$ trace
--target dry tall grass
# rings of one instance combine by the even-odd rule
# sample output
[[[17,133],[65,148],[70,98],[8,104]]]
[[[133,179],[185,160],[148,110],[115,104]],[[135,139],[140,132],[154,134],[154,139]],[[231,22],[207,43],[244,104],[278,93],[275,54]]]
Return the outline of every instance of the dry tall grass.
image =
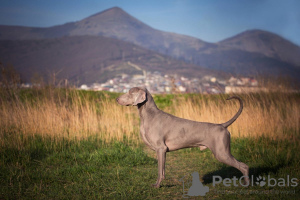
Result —
[[[39,98],[20,100],[17,96],[13,101],[9,100],[1,99],[0,104],[0,138],[4,138],[8,134],[18,136],[22,135],[22,140],[29,136],[39,135],[43,138],[48,137],[55,139],[64,138],[81,140],[91,136],[98,136],[102,141],[122,140],[125,138],[132,141],[138,141],[137,127],[139,123],[136,110],[131,108],[117,105],[115,100],[103,97],[101,100],[92,101],[86,97],[80,95],[79,91],[72,91],[72,95],[67,101],[65,97],[58,96],[55,97],[50,95],[50,98],[43,97]],[[12,143],[23,143],[17,139]],[[0,140],[2,143],[6,140]]]
[[[284,93],[270,94],[264,93],[253,95],[254,94],[243,95],[244,108],[242,113],[240,116],[228,129],[231,133],[231,137],[259,137],[261,136],[270,137],[274,139],[290,139],[294,140],[299,136],[300,112],[300,108],[299,99],[294,98]],[[213,97],[209,97],[205,100],[199,96],[197,98],[191,99],[187,99],[183,102],[177,103],[175,115],[184,118],[199,121],[203,121],[215,123],[222,123],[227,121],[233,117],[239,108],[239,104],[237,100],[225,101],[225,98],[220,98],[213,100]]]
[[[126,107],[118,105],[114,99],[105,96],[98,101],[94,101],[74,90],[71,90],[59,95],[50,95],[40,98],[23,98],[21,101],[17,94],[12,93],[11,97],[8,98],[1,93],[0,104],[0,146],[7,142],[4,136],[11,135],[15,135],[14,140],[9,141],[19,146],[26,136],[38,135],[42,137],[50,137],[56,139],[63,138],[76,139],[80,140],[92,136],[97,136],[104,141],[122,140],[126,138],[137,143],[141,141],[139,137],[139,119],[136,107]],[[290,139],[295,140],[299,135],[299,127],[300,111],[299,96],[280,93],[274,94],[263,93],[254,95],[243,95],[244,105],[244,109],[241,115],[237,120],[229,129],[233,137],[254,137],[263,136],[282,139]],[[210,95],[199,95],[195,97],[188,96],[175,98],[171,107],[165,108],[177,116],[198,121],[204,121],[216,123],[221,123],[227,121],[237,112],[239,105],[237,100],[225,101],[223,96]]]

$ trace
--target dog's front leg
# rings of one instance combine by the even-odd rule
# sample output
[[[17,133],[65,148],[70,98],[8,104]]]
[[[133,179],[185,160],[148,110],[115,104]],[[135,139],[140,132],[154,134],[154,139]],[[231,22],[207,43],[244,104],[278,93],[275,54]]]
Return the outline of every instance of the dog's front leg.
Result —
[[[153,185],[154,187],[159,188],[160,186],[161,181],[163,180],[165,175],[164,170],[165,172],[165,166],[166,154],[167,148],[165,147],[161,147],[163,148],[160,148],[156,150],[157,154],[158,162],[158,176],[156,184]]]

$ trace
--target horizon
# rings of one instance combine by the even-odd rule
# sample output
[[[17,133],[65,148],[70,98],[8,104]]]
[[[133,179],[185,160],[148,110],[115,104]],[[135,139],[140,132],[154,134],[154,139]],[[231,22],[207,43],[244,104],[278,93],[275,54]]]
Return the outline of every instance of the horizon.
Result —
[[[184,1],[163,1],[165,2],[154,1],[150,3],[146,2],[113,0],[108,2],[98,1],[100,2],[88,1],[84,2],[76,1],[71,6],[67,1],[61,2],[51,1],[52,3],[46,1],[38,2],[34,0],[27,1],[26,3],[18,0],[13,2],[4,0],[3,4],[0,8],[0,25],[38,27],[49,27],[78,21],[111,8],[116,7],[120,8],[130,15],[155,29],[170,32],[181,34],[197,38],[207,42],[216,43],[248,30],[258,29],[274,33],[282,37],[299,46],[300,46],[300,23],[300,12],[296,11],[300,5],[300,1],[289,0],[284,2],[278,1],[266,1],[262,2],[254,1],[241,3],[241,2],[234,0],[223,2],[219,1],[215,2],[207,2],[190,0]]]

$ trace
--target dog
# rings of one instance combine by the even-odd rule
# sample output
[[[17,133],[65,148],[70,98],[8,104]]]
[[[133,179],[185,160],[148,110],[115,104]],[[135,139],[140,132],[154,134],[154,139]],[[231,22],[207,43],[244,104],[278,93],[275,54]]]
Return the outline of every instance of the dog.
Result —
[[[130,89],[128,93],[122,95],[115,100],[121,105],[128,106],[130,105],[137,106],[140,118],[140,134],[142,139],[149,148],[156,151],[158,162],[158,175],[157,182],[152,186],[159,188],[162,180],[165,178],[165,170],[166,152],[168,152],[191,147],[198,147],[202,150],[209,148],[212,152],[217,160],[240,170],[245,178],[245,183],[249,185],[249,167],[244,163],[238,161],[231,155],[230,148],[230,134],[226,127],[230,126],[239,116],[243,109],[243,103],[241,99],[235,96],[226,100],[235,99],[239,100],[240,106],[239,110],[233,117],[233,118],[226,122],[221,124],[217,124],[202,122],[198,122],[177,117],[162,111],[158,109],[149,91],[144,87],[135,87]]]

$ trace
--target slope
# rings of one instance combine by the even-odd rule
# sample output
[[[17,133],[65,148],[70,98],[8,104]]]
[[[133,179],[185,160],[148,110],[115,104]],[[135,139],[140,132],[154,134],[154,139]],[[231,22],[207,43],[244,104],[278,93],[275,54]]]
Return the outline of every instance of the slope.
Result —
[[[5,66],[11,64],[21,73],[24,81],[31,82],[31,78],[38,74],[43,77],[46,81],[52,81],[53,75],[58,80],[68,79],[75,84],[102,82],[114,77],[119,74],[142,74],[142,71],[135,69],[132,65],[128,64],[129,61],[137,65],[142,69],[152,71],[158,70],[164,73],[177,73],[189,76],[201,76],[209,74],[219,76],[223,74],[214,71],[180,61],[170,57],[162,55],[156,52],[139,47],[130,43],[111,38],[107,38],[102,36],[73,36],[59,38],[36,40],[4,40],[0,41],[0,60]]]
[[[247,31],[215,44],[206,42],[199,39],[174,33],[165,32],[154,29],[133,17],[120,8],[115,7],[93,15],[82,20],[48,28],[39,28],[0,26],[0,39],[7,39],[11,40],[20,39],[28,39],[57,38],[65,36],[103,36],[118,39],[135,44],[140,46],[193,64],[193,67],[205,67],[211,69],[215,69],[234,74],[253,75],[253,70],[257,74],[293,76],[294,77],[299,75],[300,65],[300,48],[289,41],[279,36],[269,32],[257,30]]]
[[[254,52],[263,54],[263,55],[289,63],[299,67],[300,69],[300,47],[283,38],[280,36],[273,33],[261,30],[250,30],[241,33],[237,35],[219,42],[220,45],[224,46],[238,49],[250,52]]]

